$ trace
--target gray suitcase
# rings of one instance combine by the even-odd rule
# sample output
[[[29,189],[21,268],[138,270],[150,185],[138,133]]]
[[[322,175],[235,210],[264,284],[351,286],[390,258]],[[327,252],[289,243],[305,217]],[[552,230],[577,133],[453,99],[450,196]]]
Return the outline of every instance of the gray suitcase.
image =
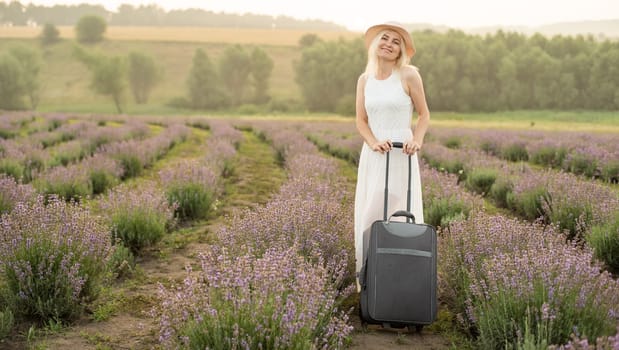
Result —
[[[366,259],[360,272],[359,281],[361,287],[359,308],[362,324],[379,324],[384,327],[401,328],[406,327],[420,331],[424,325],[429,325],[436,319],[437,311],[437,233],[433,226],[425,224],[416,224],[414,216],[408,207],[404,210],[399,210],[387,218],[388,175],[389,171],[389,153],[386,153],[386,168],[384,214],[383,220],[376,220],[371,227],[369,245],[366,249]],[[390,221],[393,216],[406,217],[406,222]],[[411,159],[409,155],[409,187],[411,172]],[[394,147],[401,148],[403,143],[393,143]],[[407,195],[410,206],[410,186]]]

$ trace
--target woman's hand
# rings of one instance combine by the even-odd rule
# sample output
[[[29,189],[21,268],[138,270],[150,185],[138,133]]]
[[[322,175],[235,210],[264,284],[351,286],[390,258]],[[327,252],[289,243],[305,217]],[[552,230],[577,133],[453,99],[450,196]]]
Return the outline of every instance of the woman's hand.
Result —
[[[378,141],[371,145],[371,149],[376,152],[380,152],[382,154],[386,152],[389,152],[392,148],[392,143],[389,139],[384,141]]]
[[[407,154],[408,155],[413,155],[421,149],[421,143],[418,142],[413,140],[412,140],[405,142],[403,146],[403,153]]]

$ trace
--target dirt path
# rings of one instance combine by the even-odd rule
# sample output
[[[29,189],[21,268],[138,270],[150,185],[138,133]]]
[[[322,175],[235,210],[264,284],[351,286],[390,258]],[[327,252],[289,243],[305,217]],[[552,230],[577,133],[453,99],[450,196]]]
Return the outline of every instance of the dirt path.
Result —
[[[383,350],[390,349],[413,350],[438,350],[451,348],[450,343],[444,336],[432,332],[424,331],[420,333],[408,332],[404,330],[384,329],[379,326],[371,326],[365,331],[355,327],[352,344],[348,349],[359,350]]]

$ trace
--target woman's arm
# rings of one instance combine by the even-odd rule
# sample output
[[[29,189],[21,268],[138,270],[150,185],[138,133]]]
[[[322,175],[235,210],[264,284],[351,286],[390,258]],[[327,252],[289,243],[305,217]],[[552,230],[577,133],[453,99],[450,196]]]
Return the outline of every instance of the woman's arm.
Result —
[[[421,149],[429,124],[430,114],[425,95],[422,79],[417,69],[411,66],[406,66],[404,76],[410,97],[414,106],[418,114],[418,118],[413,133],[413,140],[406,143],[404,151],[409,154],[413,154]]]

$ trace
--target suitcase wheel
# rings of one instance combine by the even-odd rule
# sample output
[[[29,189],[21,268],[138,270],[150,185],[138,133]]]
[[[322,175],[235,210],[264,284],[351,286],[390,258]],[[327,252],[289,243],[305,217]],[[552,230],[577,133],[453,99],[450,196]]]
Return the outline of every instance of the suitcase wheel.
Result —
[[[409,325],[408,328],[409,332],[413,332],[414,331],[418,333],[421,333],[423,329],[424,325]]]

